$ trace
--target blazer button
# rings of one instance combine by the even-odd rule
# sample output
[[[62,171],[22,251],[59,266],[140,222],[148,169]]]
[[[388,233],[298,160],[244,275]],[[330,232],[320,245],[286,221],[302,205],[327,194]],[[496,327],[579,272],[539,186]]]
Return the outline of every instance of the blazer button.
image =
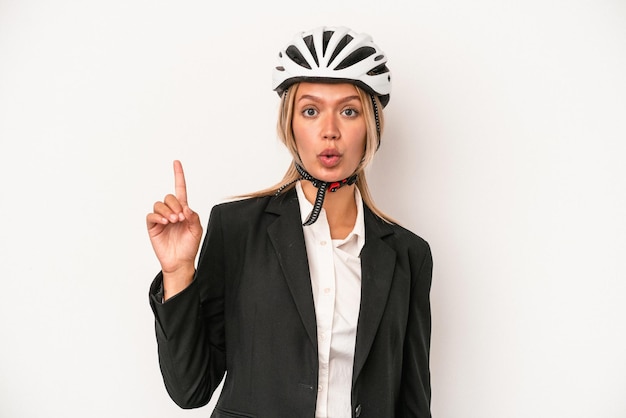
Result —
[[[359,404],[355,409],[355,417],[358,418],[360,416],[362,409],[361,404]]]

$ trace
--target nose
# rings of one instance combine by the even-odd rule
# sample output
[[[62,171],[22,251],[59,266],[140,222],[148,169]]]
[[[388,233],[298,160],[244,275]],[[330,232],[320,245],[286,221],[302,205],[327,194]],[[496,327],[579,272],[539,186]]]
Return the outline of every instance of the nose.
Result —
[[[334,115],[328,115],[323,119],[322,126],[322,135],[323,139],[327,139],[334,140],[338,139],[340,136],[340,132],[339,128],[338,123]]]

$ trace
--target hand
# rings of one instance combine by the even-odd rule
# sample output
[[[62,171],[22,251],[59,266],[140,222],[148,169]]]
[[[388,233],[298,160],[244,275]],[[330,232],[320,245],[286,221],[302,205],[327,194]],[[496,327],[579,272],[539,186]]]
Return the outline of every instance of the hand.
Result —
[[[174,163],[175,187],[175,195],[169,194],[163,200],[155,203],[152,212],[147,215],[146,220],[148,232],[153,248],[162,268],[165,296],[165,300],[182,290],[192,281],[195,270],[195,260],[199,247],[203,231],[198,214],[191,210],[188,206],[186,184],[182,164],[177,159]]]

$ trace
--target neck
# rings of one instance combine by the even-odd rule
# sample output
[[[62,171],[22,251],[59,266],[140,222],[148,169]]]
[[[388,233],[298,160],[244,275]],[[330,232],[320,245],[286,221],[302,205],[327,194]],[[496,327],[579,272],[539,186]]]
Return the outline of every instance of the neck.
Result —
[[[357,215],[357,208],[354,195],[356,185],[345,185],[334,192],[326,194],[323,205],[329,225],[332,239],[343,239],[351,232],[355,224]],[[304,194],[308,201],[314,204],[318,190],[310,181],[302,180],[301,183]]]

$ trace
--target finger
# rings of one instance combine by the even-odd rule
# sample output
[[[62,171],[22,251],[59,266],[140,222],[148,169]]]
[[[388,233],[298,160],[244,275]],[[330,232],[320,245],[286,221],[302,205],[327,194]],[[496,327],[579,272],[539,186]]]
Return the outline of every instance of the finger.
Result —
[[[183,205],[176,196],[170,194],[165,197],[164,202],[178,218],[180,221],[184,220],[183,209]]]
[[[157,213],[151,213],[146,216],[146,223],[149,231],[151,229],[156,225],[165,225],[169,223],[169,222],[166,218],[161,215]]]
[[[176,196],[183,206],[187,206],[187,194],[186,183],[183,168],[181,163],[179,160],[175,160],[174,163],[175,185],[175,194]]]
[[[153,207],[153,213],[157,214],[171,222],[175,223],[179,220],[179,216],[177,211],[172,210],[170,206],[163,202],[156,202]],[[175,199],[173,195],[170,196]]]

